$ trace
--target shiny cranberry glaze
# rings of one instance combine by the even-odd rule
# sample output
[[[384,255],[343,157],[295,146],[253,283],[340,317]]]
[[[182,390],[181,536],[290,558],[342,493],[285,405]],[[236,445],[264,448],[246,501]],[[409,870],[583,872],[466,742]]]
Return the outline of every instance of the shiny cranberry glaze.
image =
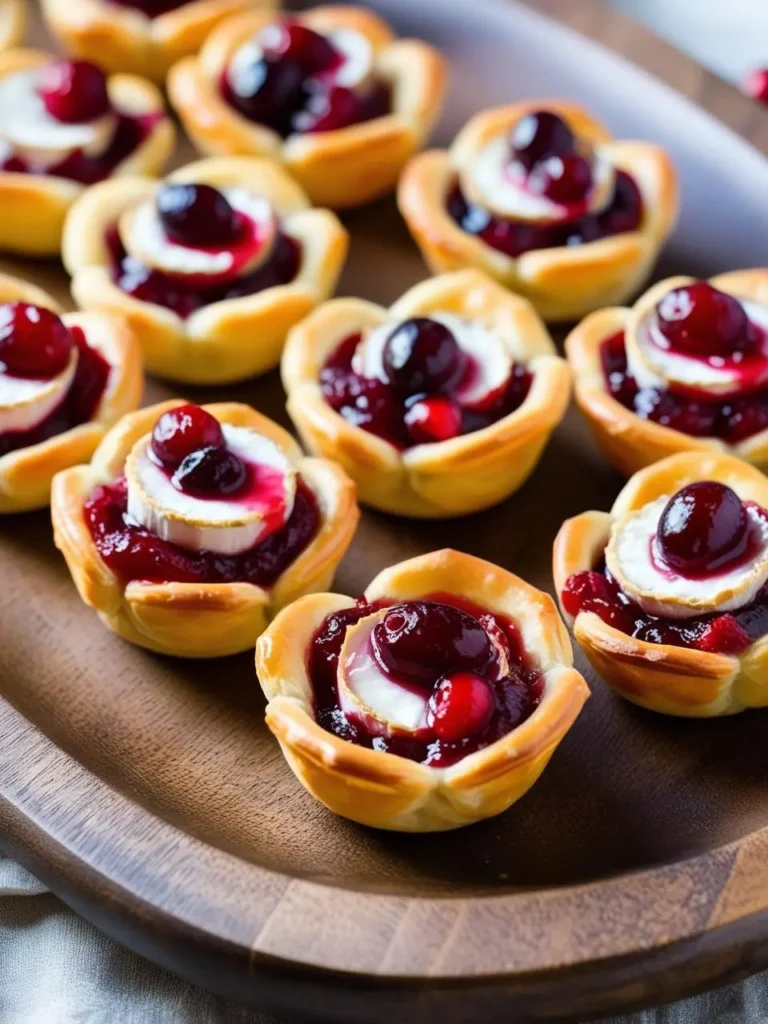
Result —
[[[639,229],[643,217],[643,202],[638,188],[633,179],[624,171],[617,171],[613,197],[607,207],[600,213],[588,213],[574,218],[541,225],[499,217],[482,207],[469,202],[457,184],[447,197],[447,210],[452,219],[467,233],[480,237],[487,245],[512,257],[517,257],[528,251],[588,243],[606,237]]]
[[[74,124],[90,122],[109,113],[111,108],[107,90],[107,81],[104,72],[95,64],[82,60],[59,60],[43,66],[40,75],[38,92],[49,114],[60,122]]]
[[[59,406],[42,421],[29,430],[0,433],[0,456],[47,440],[92,419],[107,386],[111,370],[110,364],[94,349],[89,346],[81,329],[75,326],[69,330],[72,343],[78,348],[78,362],[72,384]]]
[[[623,333],[619,333],[605,340],[601,348],[601,362],[608,390],[615,399],[642,418],[658,423],[694,437],[717,437],[732,445],[743,441],[768,427],[768,390],[764,389],[726,399],[706,400],[661,389],[650,388],[640,389],[628,370]]]
[[[660,518],[656,534],[656,547],[665,564],[681,575],[691,578],[707,578],[735,567],[748,559],[754,546],[750,542],[751,530],[746,508],[736,493],[729,487],[714,481],[698,481],[683,488],[670,498]]]
[[[153,18],[177,9],[183,6],[191,0],[108,0],[112,4],[140,11],[149,17]]]
[[[188,285],[179,279],[145,266],[125,252],[117,230],[114,226],[107,233],[106,241],[111,263],[112,278],[120,289],[142,301],[156,304],[172,310],[184,319],[199,309],[212,303],[246,296],[294,280],[299,270],[303,254],[301,244],[290,236],[281,233],[277,237],[270,257],[255,270],[222,284],[208,287]]]
[[[415,635],[409,640],[409,649],[402,658],[389,658],[399,676],[403,665],[409,670],[411,684],[430,697],[426,737],[374,737],[358,723],[349,722],[339,705],[337,682],[338,661],[347,628],[389,602],[370,605],[361,599],[354,607],[329,615],[315,635],[307,653],[307,669],[313,689],[316,719],[324,729],[348,741],[438,767],[446,767],[500,739],[524,722],[540,703],[544,681],[526,653],[517,627],[510,621],[450,595],[435,594],[416,602],[393,606],[388,615],[399,617],[415,605],[428,610],[416,615],[425,643],[421,649]],[[498,665],[498,655],[489,638],[501,646],[509,665],[509,673],[499,680],[490,679]],[[439,650],[451,650],[454,659],[450,665]],[[399,643],[402,629],[393,631]],[[476,683],[460,677],[475,677]]]
[[[594,612],[605,622],[631,637],[651,643],[665,644],[723,654],[738,654],[747,648],[750,643],[768,633],[768,587],[764,587],[753,602],[729,614],[716,614],[680,620],[671,620],[647,614],[623,592],[605,565],[601,564],[595,570],[574,574],[567,581],[562,594],[563,605],[568,614],[575,616],[581,611]]]
[[[254,469],[246,464],[233,452],[221,446],[217,447],[212,446],[199,449],[186,456],[172,477],[173,484],[180,491],[200,498],[235,496],[246,488]]]
[[[218,447],[224,445],[224,435],[219,421],[202,407],[188,403],[176,407],[162,414],[156,422],[151,435],[151,451],[156,460],[165,467],[176,469],[187,455],[205,447]]]
[[[577,204],[583,200],[592,185],[592,171],[589,162],[579,154],[568,154],[563,156],[552,156],[539,164],[528,174],[527,187],[532,193],[539,194],[560,205],[569,206]]]
[[[754,347],[758,339],[741,302],[733,296],[720,291],[704,281],[698,281],[693,284],[674,289],[667,293],[656,308],[656,321],[661,332],[672,350],[688,354],[706,356],[731,356],[735,353]]]
[[[743,85],[743,90],[747,95],[756,100],[768,105],[768,68],[762,68],[751,72],[745,79]]]
[[[165,232],[173,242],[190,247],[217,247],[236,242],[244,230],[243,219],[231,206],[224,195],[212,186],[203,184],[177,183],[164,185],[158,192],[156,200],[157,210]]]
[[[464,361],[462,353],[451,331],[441,323],[426,317],[421,317],[405,321],[394,330],[385,343],[382,355],[382,366],[389,385],[400,394],[407,396],[429,392],[448,391],[463,377]]]
[[[15,302],[0,305],[0,364],[6,373],[14,376],[38,379],[52,379],[64,370],[69,361],[73,345],[72,334],[59,317],[48,309],[24,302]]]
[[[46,167],[37,166],[18,155],[10,155],[0,165],[0,170],[10,173],[32,174],[63,178],[85,185],[91,185],[108,178],[120,164],[133,154],[144,141],[155,126],[165,115],[159,112],[136,116],[118,112],[113,136],[109,146],[102,154],[90,155],[81,150],[76,150],[57,164]]]
[[[127,514],[127,489],[124,478],[112,484],[98,487],[87,500],[84,508],[86,520],[101,558],[124,584],[134,580],[153,582],[224,583],[245,582],[269,588],[316,536],[320,523],[320,513],[317,501],[311,489],[299,478],[293,510],[285,524],[253,548],[235,555],[224,555],[206,551],[192,552],[163,540],[136,524]]]
[[[569,125],[555,113],[545,110],[530,112],[514,125],[510,134],[510,145],[513,158],[529,170],[539,163],[550,157],[557,157],[570,154],[574,151],[576,139]]]
[[[354,352],[361,339],[361,335],[353,335],[343,341],[328,358],[320,373],[320,383],[325,398],[329,405],[349,422],[378,436],[401,449],[429,441],[446,440],[454,435],[470,433],[488,426],[517,409],[527,396],[533,378],[524,365],[514,365],[507,383],[478,406],[462,407],[445,396],[417,394],[404,397],[393,388],[378,380],[359,376],[352,368]],[[448,432],[452,427],[456,433]]]
[[[248,68],[238,71],[234,82],[228,68],[222,77],[221,88],[225,99],[246,118],[269,127],[284,137],[296,133],[324,132],[343,128],[388,114],[391,107],[390,87],[381,81],[368,82],[355,90],[338,85],[334,76],[344,62],[344,57],[327,38],[297,21],[285,19],[265,27],[259,38],[263,53]]]
[[[560,205],[569,206],[583,203],[593,181],[591,164],[584,156],[576,152],[576,139],[571,129],[562,118],[550,111],[536,111],[525,116],[514,126],[510,135],[510,161],[508,173],[532,193],[543,196]]]

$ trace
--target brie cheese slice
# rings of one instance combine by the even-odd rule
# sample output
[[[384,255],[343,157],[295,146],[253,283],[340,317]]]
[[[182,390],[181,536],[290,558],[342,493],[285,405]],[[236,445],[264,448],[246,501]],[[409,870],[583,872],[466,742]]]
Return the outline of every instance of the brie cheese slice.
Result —
[[[17,377],[0,372],[0,433],[25,431],[30,430],[47,418],[64,400],[72,384],[76,370],[79,350],[73,346],[68,364],[62,372],[52,379],[43,380]]]
[[[296,486],[296,472],[286,456],[272,441],[248,428],[222,424],[227,447],[251,466],[256,483],[245,495],[232,498],[203,498],[184,493],[175,487],[167,471],[156,463],[150,453],[150,435],[140,438],[129,455],[125,467],[128,492],[128,513],[138,523],[162,539],[191,550],[205,550],[224,555],[236,554],[249,549],[285,524],[293,508]]]
[[[607,567],[625,593],[640,605],[646,613],[672,619],[683,619],[711,613],[732,611],[750,603],[768,580],[768,518],[752,506],[746,505],[750,525],[759,540],[758,553],[752,561],[704,578],[688,578],[667,567],[657,547],[656,530],[670,496],[662,496],[640,509],[629,514],[614,524],[605,554]]]

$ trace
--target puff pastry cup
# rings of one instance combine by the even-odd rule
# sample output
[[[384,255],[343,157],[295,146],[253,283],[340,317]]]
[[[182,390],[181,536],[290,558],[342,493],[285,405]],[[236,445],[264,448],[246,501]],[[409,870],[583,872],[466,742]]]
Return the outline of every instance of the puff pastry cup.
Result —
[[[553,568],[555,584],[565,616],[576,639],[598,673],[620,695],[640,706],[669,715],[702,718],[733,714],[747,708],[768,706],[768,636],[753,628],[736,650],[733,644],[719,642],[706,649],[636,638],[603,620],[595,611],[580,610],[574,619],[562,605],[567,580],[575,574],[596,569],[619,527],[656,501],[660,504],[683,488],[701,481],[713,481],[731,488],[742,501],[768,508],[768,480],[757,469],[731,456],[717,452],[697,451],[674,454],[637,473],[623,488],[610,513],[590,511],[564,522],[554,545]],[[717,576],[686,598],[683,593],[683,612],[687,599],[695,616],[697,607],[722,597],[725,609],[739,604],[738,588],[727,586],[728,579],[718,585]],[[699,621],[704,623],[732,618],[727,612],[704,615]],[[680,618],[666,621],[695,628],[697,620]],[[763,592],[758,592],[754,605],[744,605],[760,612]],[[756,556],[762,570],[766,554]],[[650,619],[651,626],[658,621],[663,628],[665,621]]]
[[[26,26],[27,12],[25,0],[0,0],[0,51],[19,45],[23,38]]]
[[[51,257],[59,255],[64,221],[69,210],[87,188],[79,180],[55,174],[56,164],[52,163],[47,173],[36,173],[35,164],[42,158],[56,160],[68,152],[57,148],[48,152],[49,129],[57,123],[51,118],[41,122],[42,104],[35,106],[25,92],[16,131],[33,139],[26,149],[6,134],[2,157],[3,162],[13,168],[22,154],[29,165],[26,169],[0,169],[0,249],[26,256]],[[109,118],[124,115],[142,124],[140,140],[129,154],[108,171],[111,180],[135,174],[154,175],[159,173],[170,156],[175,142],[175,129],[166,114],[162,95],[149,81],[129,75],[113,75],[107,81],[108,98],[112,109],[107,117],[79,125],[64,124],[57,127],[67,130],[81,129],[91,134],[80,143],[86,148],[93,146],[110,146]],[[0,54],[0,91],[12,80],[41,71],[55,59],[40,50],[10,49]],[[11,96],[11,102],[18,105],[18,99]],[[37,129],[32,137],[29,130]]]
[[[574,667],[568,636],[551,598],[503,569],[463,553],[445,549],[408,560],[382,571],[365,590],[364,600],[374,607],[418,600],[436,594],[448,601],[452,595],[514,625],[541,684],[540,699],[528,718],[495,741],[463,756],[447,767],[434,767],[385,750],[365,747],[326,730],[316,720],[312,684],[308,674],[308,647],[328,616],[356,607],[353,599],[337,594],[318,594],[302,599],[281,612],[256,645],[257,676],[268,701],[265,718],[302,786],[332,811],[363,824],[387,830],[423,832],[453,829],[503,812],[531,788],[579,713],[590,691]]]
[[[278,365],[287,331],[333,293],[346,256],[349,237],[333,212],[312,208],[302,189],[274,162],[244,157],[199,160],[172,173],[163,183],[139,177],[108,181],[91,189],[78,201],[67,220],[63,244],[63,262],[72,276],[72,292],[80,307],[119,313],[129,321],[141,342],[146,367],[152,374],[183,383],[227,384],[264,373]],[[118,222],[122,225],[127,214],[157,197],[164,186],[187,183],[211,186],[222,192],[238,190],[267,204],[278,224],[299,248],[295,275],[287,282],[233,298],[218,298],[200,306],[187,316],[123,290],[114,279],[107,232]],[[200,289],[195,282],[185,290],[194,299]]]
[[[396,39],[388,25],[371,11],[355,6],[320,6],[296,16],[295,21],[326,38],[344,32],[347,38],[361,40],[366,67],[355,69],[363,76],[371,74],[390,88],[389,112],[337,128],[300,132],[287,128],[285,135],[241,114],[223,95],[220,85],[234,57],[276,20],[270,12],[255,10],[228,20],[209,36],[198,57],[181,60],[170,72],[168,84],[169,97],[190,137],[202,152],[215,155],[250,154],[278,159],[300,183],[314,203],[337,209],[357,206],[391,191],[405,162],[423,145],[439,115],[447,76],[443,59],[430,45],[414,39]]]
[[[286,431],[248,406],[235,403],[216,403],[203,407],[223,425],[250,428],[275,445],[312,492],[319,508],[319,525],[313,538],[267,589],[247,582],[213,583],[121,581],[100,556],[84,515],[84,503],[98,486],[113,483],[124,474],[127,457],[136,444],[150,432],[160,415],[185,403],[178,399],[142,409],[122,419],[106,436],[88,465],[78,466],[59,474],[53,483],[52,510],[55,543],[64,555],[81,599],[97,612],[103,623],[126,640],[151,650],[181,657],[204,658],[224,656],[253,648],[256,638],[280,609],[308,593],[327,588],[354,534],[359,516],[353,485],[337,466],[324,460],[304,457],[295,441]]]
[[[216,25],[228,17],[255,5],[268,9],[276,7],[276,0],[190,0],[152,18],[140,9],[141,5],[119,5],[107,0],[40,0],[47,25],[67,51],[78,57],[93,60],[112,72],[127,72],[142,75],[162,85],[170,66],[183,57],[196,52]]]
[[[553,341],[532,306],[476,270],[465,270],[427,280],[411,288],[388,310],[361,299],[335,299],[317,309],[290,333],[281,366],[289,413],[307,447],[338,462],[356,482],[362,503],[399,515],[436,518],[462,515],[492,506],[516,491],[532,472],[551,434],[564,414],[569,401],[570,379],[566,363],[556,355]],[[489,333],[514,364],[526,367],[532,382],[518,407],[480,429],[432,443],[417,443],[404,449],[344,418],[327,403],[320,381],[321,369],[343,340],[360,332],[371,337],[384,326],[435,317],[448,317],[454,326],[473,325]]]
[[[637,300],[633,308],[609,308],[592,313],[570,333],[565,344],[566,354],[574,376],[576,401],[588,421],[598,445],[608,461],[626,476],[671,454],[688,451],[730,453],[763,469],[768,469],[768,415],[764,427],[733,442],[719,436],[695,436],[675,427],[675,408],[661,418],[665,423],[642,417],[614,396],[603,367],[603,351],[607,342],[629,332],[634,336],[642,323],[671,291],[696,283],[694,278],[679,276],[659,282]],[[731,271],[714,277],[708,282],[720,291],[737,299],[763,308],[768,318],[768,269]],[[660,377],[656,389],[669,388],[669,383]],[[717,401],[717,394],[699,396],[705,401]],[[736,399],[751,401],[748,395]],[[677,419],[682,425],[685,421],[678,414]]]
[[[434,150],[415,156],[404,169],[398,189],[398,205],[429,267],[436,273],[470,266],[480,268],[512,290],[527,297],[546,321],[572,321],[603,305],[619,302],[634,293],[646,278],[677,218],[678,192],[675,172],[666,151],[647,142],[613,140],[605,127],[579,106],[560,100],[525,101],[481,112],[466,122],[448,151]],[[510,219],[527,230],[560,223],[565,206],[537,203],[523,210],[515,198],[524,193],[528,204],[532,198],[509,178],[502,164],[509,159],[509,134],[528,116],[543,113],[553,114],[564,123],[577,149],[592,155],[595,162],[594,183],[584,210],[597,213],[593,205],[610,201],[611,182],[619,171],[631,176],[642,203],[636,227],[589,240],[589,236],[577,238],[578,244],[550,241],[545,248],[534,238],[508,251],[490,245],[481,236],[482,224],[469,233],[450,214],[448,207],[458,185],[469,221],[485,221],[494,212],[502,221]]]
[[[49,504],[52,480],[56,473],[89,458],[107,431],[120,417],[138,406],[143,388],[143,377],[138,346],[127,325],[119,319],[96,313],[62,313],[60,306],[47,292],[31,284],[0,273],[0,305],[22,303],[51,311],[61,318],[66,327],[80,329],[87,343],[109,366],[109,374],[90,418],[30,444],[4,451],[0,458],[0,513],[23,512],[45,507]],[[77,376],[69,376],[68,390],[78,386]],[[49,415],[55,415],[59,407],[49,405]],[[7,322],[3,316],[3,334],[7,334]],[[7,405],[3,411],[6,415],[13,410]],[[62,400],[66,402],[68,393],[65,387]],[[2,388],[3,395],[11,396],[6,388]],[[4,447],[0,432],[0,447]]]

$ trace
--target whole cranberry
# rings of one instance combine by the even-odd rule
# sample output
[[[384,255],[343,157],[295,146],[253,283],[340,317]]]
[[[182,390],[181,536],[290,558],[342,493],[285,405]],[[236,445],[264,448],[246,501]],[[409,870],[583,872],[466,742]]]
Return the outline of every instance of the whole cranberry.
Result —
[[[708,356],[726,356],[752,347],[755,337],[743,304],[735,297],[717,289],[705,281],[697,281],[692,284],[673,289],[665,295],[656,308],[656,315],[659,329],[674,350],[695,355]]]
[[[744,92],[750,97],[765,104],[768,104],[768,68],[761,68],[754,71],[747,75],[742,86]]]
[[[184,246],[222,246],[236,241],[243,231],[243,220],[220,191],[207,184],[175,183],[163,185],[157,193],[156,202],[157,210],[165,232],[172,241]]]
[[[575,137],[573,131],[563,119],[551,111],[541,110],[527,114],[514,125],[510,134],[510,143],[514,159],[530,170],[535,164],[549,157],[566,155],[573,152],[575,145]]]
[[[337,85],[333,85],[329,87],[321,86],[309,90],[304,107],[295,114],[291,123],[293,131],[300,133],[318,133],[342,129],[362,120],[360,99],[352,89]]]
[[[0,361],[11,375],[45,378],[51,378],[63,371],[69,361],[73,343],[72,335],[60,318],[51,310],[24,302],[14,302],[0,306]]]
[[[729,487],[716,481],[698,481],[681,489],[669,499],[662,513],[657,529],[657,540],[660,551],[666,563],[681,574],[698,574],[716,569],[745,550],[748,538],[748,519],[745,507],[738,495]]]
[[[197,450],[186,455],[173,476],[173,484],[180,490],[188,494],[204,496],[229,496],[240,490],[245,485],[248,470],[242,460],[233,452],[222,446],[209,446]]]
[[[462,413],[460,407],[449,396],[433,395],[419,399],[411,404],[405,414],[404,420],[410,436],[415,444],[439,442],[455,437],[461,433],[462,425]]]
[[[282,19],[269,25],[260,33],[259,40],[264,50],[271,56],[293,59],[301,68],[305,75],[315,75],[332,70],[339,66],[342,60],[341,54],[331,43],[327,37],[296,20]]]
[[[230,101],[244,117],[269,127],[284,136],[291,132],[291,120],[296,110],[301,108],[305,99],[304,72],[299,63],[294,59],[277,55],[264,54],[247,66],[224,80],[225,93]]]
[[[81,60],[58,60],[44,66],[40,72],[38,92],[49,114],[61,123],[82,123],[92,121],[107,114],[111,109],[104,72],[96,64]]]
[[[405,396],[423,393],[446,391],[458,382],[464,369],[463,355],[451,331],[441,322],[425,317],[419,317],[403,321],[388,337],[383,349],[382,362],[385,376],[392,389]]]
[[[554,203],[565,205],[578,203],[584,199],[592,185],[592,171],[589,162],[580,155],[574,153],[561,156],[552,156],[536,165],[528,179],[528,186],[531,191],[544,196]]]
[[[204,448],[221,447],[224,443],[224,435],[220,424],[210,413],[195,404],[184,404],[166,412],[157,421],[152,432],[151,443],[151,450],[161,464],[174,469],[180,465],[187,455]]]
[[[438,683],[429,700],[427,722],[441,742],[456,743],[474,736],[487,725],[495,709],[496,703],[492,687],[484,678],[474,673],[461,671],[446,675]]]

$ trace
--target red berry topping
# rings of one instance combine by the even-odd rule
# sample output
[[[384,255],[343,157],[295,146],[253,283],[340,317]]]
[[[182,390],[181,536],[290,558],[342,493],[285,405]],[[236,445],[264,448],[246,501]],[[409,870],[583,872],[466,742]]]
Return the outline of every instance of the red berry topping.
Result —
[[[763,103],[768,104],[768,68],[762,68],[751,72],[745,79],[742,87],[745,94],[758,101]]]
[[[464,366],[463,355],[451,331],[442,323],[425,317],[406,320],[396,328],[386,341],[382,355],[382,364],[387,381],[394,390],[405,396],[427,392],[446,391],[460,379]]]
[[[292,122],[292,127],[295,132],[306,133],[318,133],[341,129],[362,121],[360,100],[354,91],[343,86],[333,85],[329,88],[312,89],[308,94],[306,106],[295,115]]]
[[[434,395],[415,401],[406,411],[404,419],[412,441],[417,444],[444,441],[459,435],[462,427],[462,415],[460,407],[447,396]]]
[[[414,601],[392,606],[373,629],[371,637],[373,653],[385,671],[431,686],[438,677],[449,671],[459,670],[482,671],[492,659],[493,651],[488,635],[477,620],[467,613],[452,606],[430,601]]]
[[[102,70],[95,63],[79,60],[59,60],[46,65],[41,69],[38,92],[49,114],[62,123],[82,123],[92,121],[108,113],[111,109],[107,88],[107,80]]]
[[[535,164],[551,156],[563,156],[573,152],[575,145],[575,138],[573,132],[564,120],[550,111],[536,111],[527,115],[515,124],[510,135],[510,143],[515,160],[530,170]]]
[[[284,136],[290,135],[293,112],[302,106],[305,98],[304,83],[305,74],[297,61],[288,57],[272,56],[266,53],[248,66],[242,69],[225,84],[228,97],[239,112],[251,120],[266,125]]]
[[[746,510],[740,498],[729,486],[712,481],[699,481],[684,487],[671,497],[662,514],[657,529],[657,540],[661,554],[668,565],[682,574],[711,572],[745,553],[748,542],[748,520]]]
[[[666,294],[658,305],[656,312],[659,328],[673,349],[686,353],[705,356],[727,356],[750,347],[754,344],[754,337],[748,317],[742,303],[736,298],[715,288],[705,281],[698,281],[692,284],[675,289]]]
[[[69,361],[73,342],[70,331],[56,314],[45,308],[21,302],[0,305],[0,360],[9,374],[50,379],[63,371]]]
[[[445,676],[440,680],[429,701],[427,722],[441,741],[451,743],[459,742],[480,732],[488,723],[495,709],[495,698],[492,688],[486,680],[473,673],[460,671]]]
[[[566,612],[572,616],[577,616],[581,610],[595,610],[594,605],[598,602],[602,602],[607,605],[612,602],[614,594],[606,577],[601,573],[594,571],[586,571],[571,575],[566,582],[562,595],[562,602]]]
[[[741,654],[751,643],[749,635],[733,616],[726,614],[717,617],[710,621],[705,627],[696,643],[696,647],[703,651],[728,655]]]
[[[573,153],[560,156],[552,156],[535,166],[528,179],[528,187],[533,192],[544,196],[555,203],[563,205],[574,204],[582,201],[592,186],[592,172],[589,162],[577,154]]]
[[[189,246],[222,246],[236,241],[242,232],[243,224],[241,216],[235,211],[222,193],[212,186],[203,184],[179,184],[166,184],[157,193],[156,206],[163,226],[169,238],[179,244]]]
[[[341,55],[325,36],[313,30],[300,22],[292,20],[282,20],[267,26],[260,34],[259,40],[267,54],[293,59],[300,66],[305,75],[313,75],[332,70],[339,66],[342,59]]]
[[[174,474],[172,482],[177,489],[189,494],[202,496],[219,495],[224,496],[231,495],[240,490],[246,482],[248,471],[242,460],[233,452],[222,446],[212,446],[199,449],[186,455]]]
[[[163,414],[156,423],[152,432],[151,450],[160,463],[169,468],[179,467],[185,458],[192,453],[205,448],[218,448],[224,446],[224,435],[220,424],[210,413],[198,406],[186,403]]]

